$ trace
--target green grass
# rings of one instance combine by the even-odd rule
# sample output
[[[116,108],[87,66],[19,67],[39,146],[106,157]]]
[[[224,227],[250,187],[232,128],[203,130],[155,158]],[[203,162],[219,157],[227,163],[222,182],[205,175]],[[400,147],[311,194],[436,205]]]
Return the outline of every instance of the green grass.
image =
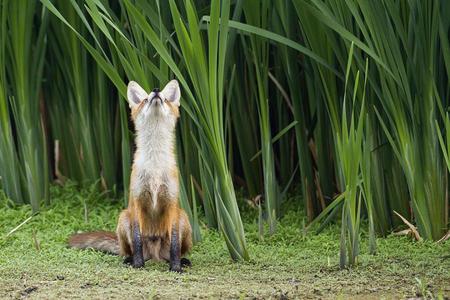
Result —
[[[216,231],[201,226],[203,241],[195,245],[190,257],[194,266],[181,275],[168,272],[168,266],[164,263],[148,262],[143,270],[136,270],[124,266],[120,258],[93,251],[80,251],[66,248],[66,240],[68,235],[79,230],[114,229],[117,216],[123,202],[110,199],[97,193],[94,188],[80,191],[72,184],[63,188],[51,187],[51,204],[43,207],[41,212],[7,238],[6,234],[31,215],[31,206],[20,206],[14,209],[8,208],[5,200],[0,200],[0,298],[28,296],[35,298],[76,297],[85,298],[126,297],[153,298],[183,298],[201,296],[209,298],[224,297],[290,298],[351,296],[355,298],[396,298],[413,297],[417,294],[450,296],[450,241],[440,245],[433,242],[414,242],[406,237],[391,236],[377,240],[377,256],[368,255],[367,225],[362,226],[361,252],[358,265],[349,269],[339,270],[339,225],[333,225],[318,235],[302,235],[304,212],[295,210],[295,201],[288,201],[282,208],[282,212],[287,212],[280,220],[276,233],[260,241],[258,235],[257,218],[258,212],[244,207],[244,224],[249,250],[252,254],[250,261],[236,263],[231,260],[223,240]],[[38,251],[35,240],[39,245]]]

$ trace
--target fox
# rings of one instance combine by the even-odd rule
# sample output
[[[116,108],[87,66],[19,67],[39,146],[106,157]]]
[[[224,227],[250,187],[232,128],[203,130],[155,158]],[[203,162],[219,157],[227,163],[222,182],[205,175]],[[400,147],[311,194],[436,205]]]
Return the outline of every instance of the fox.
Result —
[[[133,159],[130,183],[128,207],[120,213],[116,232],[99,231],[75,234],[70,237],[68,242],[69,247],[81,249],[91,248],[108,253],[124,257],[124,263],[136,268],[142,268],[147,260],[164,261],[168,262],[170,271],[183,273],[183,267],[191,266],[191,262],[186,258],[182,257],[192,249],[192,229],[186,213],[179,205],[179,173],[175,151],[175,129],[179,114],[181,92],[178,81],[173,79],[161,90],[155,88],[148,94],[136,81],[130,81],[127,87],[127,98],[136,132],[135,139],[136,148]]]

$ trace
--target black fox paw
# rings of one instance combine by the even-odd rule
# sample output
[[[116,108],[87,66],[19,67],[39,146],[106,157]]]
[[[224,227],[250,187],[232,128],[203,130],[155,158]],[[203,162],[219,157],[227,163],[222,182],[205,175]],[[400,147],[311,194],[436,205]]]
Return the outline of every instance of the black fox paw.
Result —
[[[133,261],[133,260],[132,256],[126,256],[123,261],[124,264],[128,265],[132,265]]]
[[[136,263],[138,264],[133,264],[131,265],[132,267],[137,269],[145,267],[144,266],[144,264],[142,263]]]
[[[133,260],[132,265],[133,268],[143,268],[144,266],[144,261],[140,259],[136,260]]]
[[[171,265],[169,269],[169,271],[179,273],[183,273],[183,272],[182,268],[180,264],[176,264],[178,265]]]
[[[189,259],[185,258],[181,258],[180,263],[182,267],[191,267],[192,265],[191,261]]]

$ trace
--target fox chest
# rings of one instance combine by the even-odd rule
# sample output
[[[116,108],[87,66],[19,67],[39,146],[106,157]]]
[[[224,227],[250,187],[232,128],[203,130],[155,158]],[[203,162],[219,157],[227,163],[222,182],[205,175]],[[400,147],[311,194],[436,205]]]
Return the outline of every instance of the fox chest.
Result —
[[[178,184],[177,179],[170,176],[165,172],[161,172],[157,173],[150,170],[138,170],[137,175],[136,173],[131,184],[131,192],[133,197],[145,202],[153,207],[157,207],[158,201],[165,199],[175,199],[178,195]]]

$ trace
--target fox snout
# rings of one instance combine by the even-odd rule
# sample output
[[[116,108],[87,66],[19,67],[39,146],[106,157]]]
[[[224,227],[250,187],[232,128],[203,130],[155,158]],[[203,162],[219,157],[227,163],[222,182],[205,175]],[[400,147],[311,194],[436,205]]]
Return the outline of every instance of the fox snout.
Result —
[[[156,89],[153,89],[148,98],[149,100],[150,105],[152,105],[154,103],[157,105],[161,105],[163,101],[163,96],[158,88],[154,88]]]
[[[160,97],[158,96],[156,96],[150,99],[150,104],[151,106],[154,102],[157,106],[158,105],[162,104],[162,101]]]
[[[151,98],[150,103],[152,105],[154,101],[156,105],[160,105],[162,102],[162,100],[160,98],[156,97],[152,99]]]

